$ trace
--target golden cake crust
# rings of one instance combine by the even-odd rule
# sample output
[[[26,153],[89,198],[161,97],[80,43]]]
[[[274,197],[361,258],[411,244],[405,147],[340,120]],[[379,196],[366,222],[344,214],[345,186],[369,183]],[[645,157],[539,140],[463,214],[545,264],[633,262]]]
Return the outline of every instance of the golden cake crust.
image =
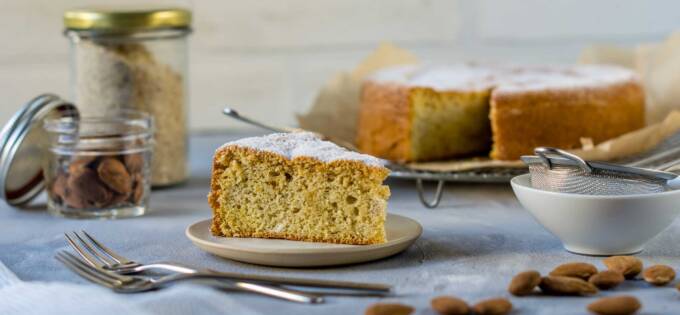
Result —
[[[212,166],[211,181],[211,189],[208,195],[208,201],[213,212],[213,218],[211,226],[211,231],[214,236],[239,237],[275,238],[301,241],[324,242],[361,245],[382,243],[386,241],[384,226],[386,215],[386,210],[383,205],[371,220],[376,228],[375,234],[368,238],[345,234],[340,236],[326,235],[310,235],[281,231],[246,229],[235,226],[239,222],[228,222],[229,218],[234,218],[224,214],[232,209],[225,209],[225,205],[220,202],[225,189],[222,185],[224,170],[231,167],[231,162],[245,156],[248,163],[254,164],[283,166],[292,169],[307,170],[311,173],[320,174],[331,170],[350,171],[357,177],[368,178],[377,183],[382,183],[389,173],[386,168],[366,164],[360,161],[346,160],[338,160],[326,162],[311,157],[301,156],[290,159],[275,153],[234,145],[232,146],[224,146],[216,151]],[[381,185],[378,189],[379,197],[385,200],[389,197],[389,188]],[[312,210],[314,205],[309,205]],[[232,229],[227,227],[234,225]]]
[[[410,88],[405,86],[367,82],[362,87],[362,103],[360,107],[357,140],[357,147],[363,152],[390,160],[403,162],[411,160],[411,123]]]
[[[645,119],[644,94],[641,86],[632,72],[623,68],[608,66],[546,67],[505,67],[493,68],[463,65],[459,65],[449,68],[431,68],[405,67],[388,69],[363,83],[356,142],[359,149],[372,155],[399,162],[424,161],[461,157],[475,153],[487,152],[493,160],[517,160],[522,155],[531,154],[536,146],[551,146],[566,149],[579,148],[582,138],[590,138],[595,144],[643,127]],[[468,102],[467,109],[479,109],[473,105],[483,99],[489,116],[469,115],[470,110],[462,112],[481,127],[477,129],[470,128],[455,130],[450,138],[441,137],[441,143],[453,141],[462,145],[458,151],[454,147],[435,154],[420,152],[415,137],[432,138],[430,132],[420,135],[416,133],[414,106],[442,108],[460,106],[459,102]],[[468,131],[480,144],[460,141],[466,136],[461,131]],[[424,100],[415,96],[426,90],[435,96]],[[456,95],[455,102],[444,102],[447,96]],[[422,127],[429,122],[418,121]],[[492,143],[489,154],[488,142]],[[442,132],[452,133],[450,129]]]
[[[517,160],[523,155],[533,154],[534,147],[545,146],[572,149],[581,147],[581,138],[590,138],[595,144],[643,127],[645,119],[644,94],[640,85],[634,81],[624,83],[573,89],[546,89],[548,90],[505,93],[497,91],[492,92],[490,115],[493,139],[492,159],[503,160]]]

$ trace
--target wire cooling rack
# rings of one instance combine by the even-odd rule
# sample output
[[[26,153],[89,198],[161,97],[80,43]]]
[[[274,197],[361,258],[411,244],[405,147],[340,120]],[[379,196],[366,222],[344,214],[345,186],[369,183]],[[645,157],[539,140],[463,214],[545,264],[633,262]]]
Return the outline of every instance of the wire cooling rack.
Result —
[[[507,183],[514,177],[528,172],[528,168],[485,168],[472,170],[451,172],[437,172],[417,170],[411,169],[403,165],[390,163],[386,166],[391,170],[390,178],[415,180],[418,194],[420,200],[423,205],[428,208],[436,208],[439,204],[441,200],[444,186],[446,182],[471,183]],[[425,181],[432,181],[437,182],[437,187],[431,200],[428,200],[425,196],[425,189],[423,183]]]

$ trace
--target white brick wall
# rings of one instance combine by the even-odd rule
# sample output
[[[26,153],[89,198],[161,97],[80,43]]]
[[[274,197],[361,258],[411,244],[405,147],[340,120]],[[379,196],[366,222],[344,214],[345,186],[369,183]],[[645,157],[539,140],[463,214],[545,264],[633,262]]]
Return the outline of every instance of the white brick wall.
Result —
[[[425,60],[433,62],[452,62],[464,60],[481,60],[535,63],[555,62],[566,63],[575,61],[581,48],[592,42],[609,42],[627,45],[663,38],[671,31],[680,28],[680,2],[671,0],[636,1],[632,0],[479,0],[286,0],[224,1],[194,0],[195,32],[192,37],[191,127],[196,130],[244,127],[219,115],[222,105],[230,104],[246,113],[277,124],[293,124],[293,113],[305,110],[324,81],[335,72],[352,67],[381,41],[392,41],[414,51]],[[68,96],[68,44],[61,34],[61,14],[64,9],[91,3],[115,4],[136,1],[52,0],[0,0],[0,38],[4,43],[0,52],[0,82],[3,104],[0,108],[0,122],[4,122],[24,102],[39,93],[49,91]],[[183,1],[149,1],[157,3],[183,3]]]

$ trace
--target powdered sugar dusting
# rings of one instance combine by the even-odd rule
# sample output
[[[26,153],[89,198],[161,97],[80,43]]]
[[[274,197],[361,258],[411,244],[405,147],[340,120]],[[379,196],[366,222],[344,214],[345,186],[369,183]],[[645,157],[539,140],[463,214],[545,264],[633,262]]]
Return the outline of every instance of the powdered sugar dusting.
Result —
[[[360,161],[370,166],[381,167],[385,166],[385,161],[372,156],[351,151],[337,145],[331,142],[319,139],[314,133],[308,132],[296,132],[294,133],[277,133],[259,137],[255,137],[245,138],[224,144],[220,149],[230,146],[244,147],[274,153],[282,156],[288,159],[293,159],[297,157],[309,157],[317,159],[323,162],[329,162],[341,160]]]
[[[507,93],[556,89],[567,89],[605,86],[637,80],[635,74],[631,71],[621,67],[610,65],[545,66],[482,65],[476,64],[458,64],[454,65],[434,66],[401,66],[380,70],[368,79],[375,82],[391,82],[408,86],[419,87],[426,87],[441,91],[475,91],[489,89],[494,89],[496,93]]]
[[[417,87],[428,87],[437,90],[483,90],[488,89],[496,84],[495,80],[498,73],[490,67],[480,66],[472,64],[455,64],[457,65],[435,66],[419,66],[415,65],[399,66],[385,69],[377,72],[368,79],[377,82],[392,82],[405,85]]]

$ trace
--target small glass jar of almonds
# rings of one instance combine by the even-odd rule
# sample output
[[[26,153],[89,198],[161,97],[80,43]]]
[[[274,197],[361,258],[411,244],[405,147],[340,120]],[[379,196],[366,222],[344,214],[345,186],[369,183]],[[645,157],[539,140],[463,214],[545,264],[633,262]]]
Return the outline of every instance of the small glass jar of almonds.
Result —
[[[43,171],[48,195],[48,211],[55,215],[78,218],[116,218],[142,215],[147,211],[151,180],[150,165],[153,147],[153,122],[149,115],[141,112],[129,110],[122,110],[102,117],[64,117],[45,121],[44,126],[49,138],[49,148]]]

